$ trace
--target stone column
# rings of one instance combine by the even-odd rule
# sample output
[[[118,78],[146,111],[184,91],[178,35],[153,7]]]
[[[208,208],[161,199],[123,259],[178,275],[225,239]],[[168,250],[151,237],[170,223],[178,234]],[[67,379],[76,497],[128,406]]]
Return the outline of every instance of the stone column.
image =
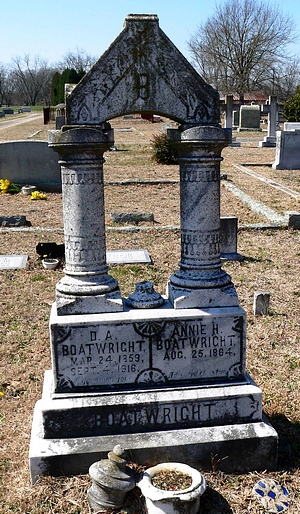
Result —
[[[221,152],[230,142],[230,133],[216,126],[199,126],[182,131],[168,131],[169,140],[177,147],[179,153],[180,173],[181,247],[181,259],[179,263],[180,268],[171,277],[168,286],[168,296],[175,308],[198,308],[228,306],[238,306],[237,294],[229,276],[221,267],[220,250],[220,172]]]
[[[103,154],[113,145],[113,131],[110,126],[105,129],[86,127],[70,127],[66,126],[60,131],[49,131],[49,146],[59,153],[61,158],[62,188],[65,248],[65,276],[58,283],[56,287],[56,303],[58,315],[73,314],[111,312],[122,310],[122,301],[117,281],[109,275],[106,260],[105,218],[104,201],[103,166],[104,161]]]
[[[274,138],[274,142],[276,138],[276,134],[277,114],[277,97],[275,96],[269,96],[269,100],[270,110],[268,114],[268,137],[270,138]]]
[[[225,116],[225,122],[224,127],[228,129],[232,129],[232,125],[233,109],[233,95],[225,95],[225,103],[226,107]]]
[[[278,116],[277,105],[277,96],[269,96],[268,105],[267,104],[268,112],[268,135],[264,137],[263,141],[259,141],[259,147],[276,147],[276,129]]]

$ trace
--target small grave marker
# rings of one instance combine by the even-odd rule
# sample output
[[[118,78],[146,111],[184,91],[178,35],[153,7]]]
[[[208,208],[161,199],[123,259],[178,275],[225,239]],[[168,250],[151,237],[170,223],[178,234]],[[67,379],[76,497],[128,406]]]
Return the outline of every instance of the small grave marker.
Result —
[[[28,255],[0,255],[0,269],[10,269],[23,268],[26,266],[27,258],[28,260]]]
[[[270,297],[270,293],[268,292],[263,292],[259,291],[254,293],[253,304],[253,309],[254,315],[268,315],[269,309]]]
[[[128,212],[111,212],[110,215],[111,221],[115,223],[132,223],[137,224],[141,222],[154,222],[154,214],[152,213],[129,212]]]
[[[26,216],[22,215],[15,215],[11,216],[0,216],[0,227],[16,227],[27,226],[31,226],[31,222],[26,219]]]
[[[107,251],[107,264],[133,263],[150,263],[151,261],[149,254],[147,250],[116,250],[114,251]]]

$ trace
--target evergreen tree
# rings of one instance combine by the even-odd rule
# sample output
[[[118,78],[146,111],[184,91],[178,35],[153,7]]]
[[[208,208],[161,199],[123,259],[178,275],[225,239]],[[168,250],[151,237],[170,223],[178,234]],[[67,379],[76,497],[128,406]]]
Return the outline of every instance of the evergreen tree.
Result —
[[[299,85],[296,89],[294,96],[288,101],[286,103],[284,107],[283,114],[287,122],[299,122],[300,120],[300,87]]]
[[[64,103],[65,99],[64,97],[65,93],[64,92],[66,82],[72,84],[77,84],[86,73],[82,70],[77,71],[73,69],[66,68],[62,73],[57,72],[53,75],[51,91],[51,101],[52,105],[56,105],[60,103]]]

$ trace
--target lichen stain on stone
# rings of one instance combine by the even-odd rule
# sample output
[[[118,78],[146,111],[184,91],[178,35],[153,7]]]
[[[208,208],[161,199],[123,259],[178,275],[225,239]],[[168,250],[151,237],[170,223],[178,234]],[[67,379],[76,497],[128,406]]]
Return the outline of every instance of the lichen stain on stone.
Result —
[[[114,117],[129,113],[137,113],[146,112],[163,115],[186,125],[213,124],[218,124],[220,115],[218,93],[202,79],[159,27],[157,15],[130,15],[126,17],[124,29],[108,49],[66,99],[67,124],[87,124],[96,125]]]

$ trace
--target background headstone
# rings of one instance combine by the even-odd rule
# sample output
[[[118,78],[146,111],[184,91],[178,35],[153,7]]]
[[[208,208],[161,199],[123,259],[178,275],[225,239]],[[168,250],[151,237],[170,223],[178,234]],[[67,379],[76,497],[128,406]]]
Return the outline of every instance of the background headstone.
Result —
[[[261,131],[260,124],[260,105],[242,105],[240,109],[239,120],[239,124],[238,131],[249,130]]]
[[[300,169],[300,130],[291,130],[289,131],[277,131],[275,161],[272,165],[273,169],[279,169],[294,170]]]

